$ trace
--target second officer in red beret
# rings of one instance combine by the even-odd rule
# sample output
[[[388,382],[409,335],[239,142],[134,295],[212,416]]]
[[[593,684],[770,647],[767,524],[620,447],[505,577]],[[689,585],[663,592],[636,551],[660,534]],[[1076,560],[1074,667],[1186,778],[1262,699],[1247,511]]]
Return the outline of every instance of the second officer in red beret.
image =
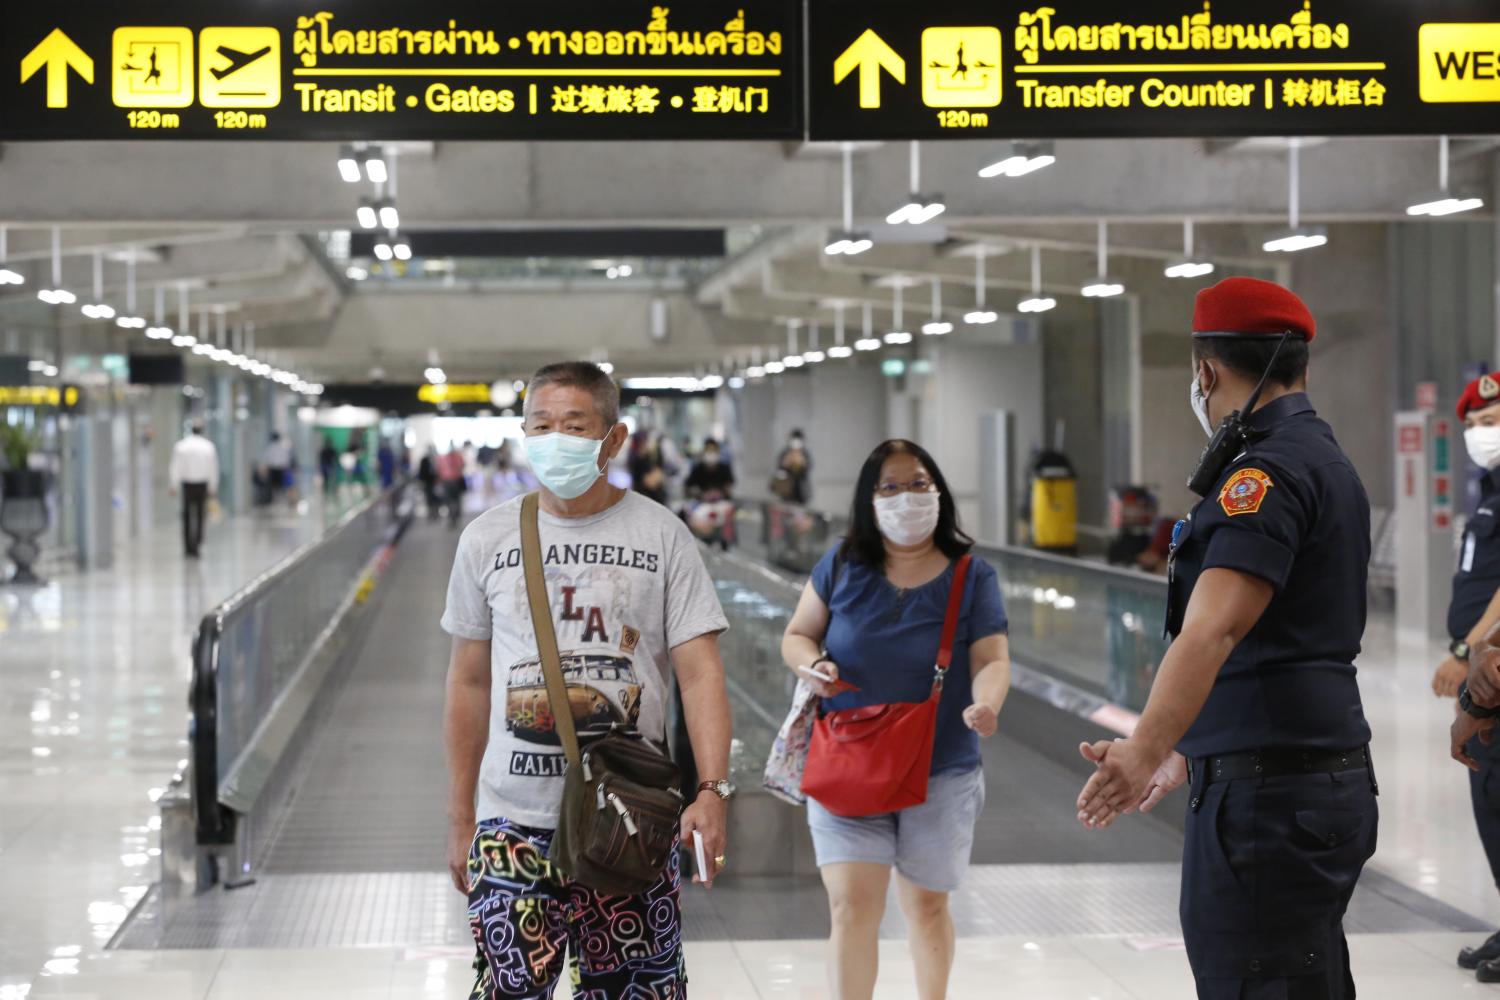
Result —
[[[1185,942],[1200,1000],[1276,997],[1286,1000],[1352,1000],[1355,994],[1342,920],[1365,862],[1375,850],[1378,814],[1367,726],[1354,666],[1366,620],[1366,579],[1370,548],[1369,503],[1360,478],[1306,394],[1308,357],[1316,326],[1305,304],[1289,290],[1269,282],[1235,276],[1199,293],[1194,314],[1191,403],[1210,441],[1189,484],[1203,499],[1176,531],[1170,561],[1167,627],[1173,640],[1132,738],[1080,747],[1097,768],[1078,799],[1079,818],[1089,826],[1107,826],[1123,813],[1152,807],[1191,773],[1179,906]]]
[[[1452,754],[1470,767],[1471,804],[1479,834],[1496,882],[1500,886],[1500,788],[1495,777],[1500,776],[1500,742],[1486,742],[1476,735],[1481,728],[1491,728],[1499,710],[1482,706],[1493,704],[1493,682],[1485,686],[1485,667],[1493,669],[1494,630],[1500,622],[1500,470],[1500,372],[1472,380],[1456,406],[1458,417],[1466,423],[1465,442],[1470,459],[1484,471],[1478,508],[1467,524],[1454,578],[1448,616],[1450,654],[1439,666],[1432,685],[1438,695],[1458,698],[1460,710],[1452,731]],[[1481,982],[1500,982],[1500,936],[1498,932],[1477,948],[1464,948],[1457,959],[1462,968],[1475,969]],[[1478,698],[1471,696],[1469,679],[1472,672]]]

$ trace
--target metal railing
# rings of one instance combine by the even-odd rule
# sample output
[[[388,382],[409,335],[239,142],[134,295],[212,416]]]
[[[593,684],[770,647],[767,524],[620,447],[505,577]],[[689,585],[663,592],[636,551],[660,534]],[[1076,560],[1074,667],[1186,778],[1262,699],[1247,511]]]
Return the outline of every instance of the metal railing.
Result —
[[[1010,642],[1013,659],[1038,671],[1051,674],[1123,707],[1140,711],[1167,645],[1162,636],[1166,597],[1165,579],[1133,570],[1011,546],[979,544],[974,551],[996,568],[1010,623]],[[776,567],[805,576],[845,530],[844,518],[774,501],[759,504],[760,532],[766,562]]]
[[[403,485],[354,508],[319,539],[304,546],[204,616],[194,641],[190,702],[190,797],[197,845],[206,846],[235,844],[241,820],[257,807],[268,787],[282,776],[284,758],[301,734],[299,726],[322,689],[330,667],[330,642],[349,611],[374,582],[369,572],[385,548],[395,542],[411,517]]]

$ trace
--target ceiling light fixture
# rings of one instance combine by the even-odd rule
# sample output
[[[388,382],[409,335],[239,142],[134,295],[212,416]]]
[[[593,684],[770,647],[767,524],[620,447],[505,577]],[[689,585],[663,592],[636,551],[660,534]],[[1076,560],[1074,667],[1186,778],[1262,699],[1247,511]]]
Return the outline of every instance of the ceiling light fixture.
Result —
[[[905,282],[903,275],[897,275],[893,288],[893,328],[885,334],[884,339],[885,343],[891,345],[900,345],[910,343],[913,338],[911,333],[904,328],[904,305],[903,294]]]
[[[846,344],[845,317],[846,302],[836,299],[832,304],[835,315],[835,342],[827,351],[828,357],[834,359],[842,359],[850,357],[853,352],[852,348]]]
[[[1089,298],[1101,298],[1114,297],[1124,293],[1125,287],[1122,283],[1108,276],[1108,222],[1101,219],[1098,224],[1098,237],[1097,256],[1098,270],[1095,279],[1080,289],[1082,296]]]
[[[76,295],[62,287],[61,274],[61,239],[59,226],[52,226],[52,287],[37,291],[37,298],[42,302],[53,305],[69,305],[76,302]]]
[[[145,319],[137,314],[136,251],[133,247],[128,250],[125,261],[127,273],[126,286],[126,311],[115,319],[117,327],[124,329],[144,329],[147,325]]]
[[[845,142],[842,147],[842,213],[843,229],[830,234],[824,248],[825,255],[857,255],[865,252],[873,247],[873,241],[868,234],[854,230],[853,210],[852,145]]]
[[[407,261],[411,259],[413,254],[412,248],[408,239],[403,235],[398,233],[394,235],[391,246],[395,259],[402,261]]]
[[[377,259],[383,262],[391,261],[395,255],[394,249],[387,237],[381,235],[377,240],[373,247],[374,253]]]
[[[366,178],[373,183],[382,184],[388,180],[389,173],[383,149],[377,145],[365,151],[362,158],[362,163]]]
[[[1275,233],[1262,244],[1265,252],[1297,252],[1322,246],[1328,242],[1326,227],[1305,227],[1300,225],[1300,158],[1301,138],[1289,138],[1289,225],[1287,230]]]
[[[24,283],[25,279],[19,272],[3,265],[8,258],[8,227],[0,223],[0,286],[9,285],[19,285]]]
[[[339,173],[343,181],[350,183],[358,183],[361,177],[360,164],[355,148],[349,144],[341,147],[337,164]]]
[[[1057,304],[1056,299],[1042,294],[1041,267],[1041,248],[1039,244],[1033,244],[1031,250],[1031,296],[1018,302],[1017,309],[1023,313],[1040,313],[1052,310]]]
[[[808,350],[802,356],[804,361],[810,364],[822,363],[826,357],[826,353],[819,348],[819,324],[815,321],[809,324]]]
[[[379,223],[378,211],[375,201],[362,198],[356,211],[356,221],[362,229],[371,230],[375,229]]]
[[[81,305],[81,312],[87,317],[92,319],[105,320],[113,319],[117,311],[111,306],[103,302],[103,282],[102,277],[103,257],[101,252],[96,251],[93,255],[93,302]]]
[[[975,308],[964,315],[965,322],[971,325],[987,325],[996,322],[999,318],[997,313],[986,308],[986,273],[985,262],[987,250],[985,244],[978,244],[975,249],[976,273],[975,286]]]
[[[872,325],[872,311],[870,303],[866,302],[862,304],[863,330],[863,336],[855,342],[854,347],[857,351],[865,352],[877,350],[881,347],[881,341],[873,336]]]
[[[1188,217],[1184,221],[1184,243],[1183,258],[1164,267],[1164,275],[1169,278],[1195,278],[1205,276],[1214,272],[1216,268],[1212,261],[1196,258],[1194,252],[1194,221]]]
[[[396,230],[400,226],[399,213],[393,200],[387,198],[380,202],[377,209],[378,218],[381,226],[388,230]]]
[[[952,323],[942,318],[941,290],[941,279],[933,278],[931,284],[931,319],[922,326],[923,335],[939,336],[951,333],[954,328]]]
[[[921,194],[921,174],[920,143],[914,140],[909,143],[910,160],[909,171],[910,179],[909,190],[912,192],[907,203],[898,208],[887,216],[887,223],[893,225],[907,224],[918,225],[930,222],[946,210],[946,206],[940,194]]]
[[[978,176],[985,178],[1003,177],[1018,178],[1042,169],[1056,162],[1053,143],[1049,142],[1019,142],[1012,143],[1001,157],[986,158],[978,171]]]
[[[1475,210],[1483,207],[1485,203],[1483,198],[1467,192],[1457,196],[1449,192],[1449,179],[1450,139],[1446,134],[1440,137],[1439,162],[1439,189],[1436,194],[1421,202],[1410,205],[1405,211],[1411,216],[1440,217]]]

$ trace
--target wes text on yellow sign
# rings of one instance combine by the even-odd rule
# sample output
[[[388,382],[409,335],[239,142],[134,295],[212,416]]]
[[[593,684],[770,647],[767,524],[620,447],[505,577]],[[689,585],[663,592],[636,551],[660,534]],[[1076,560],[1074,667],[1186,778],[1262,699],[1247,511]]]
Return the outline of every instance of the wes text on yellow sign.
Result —
[[[1447,23],[1422,25],[1419,32],[1420,96],[1424,103],[1451,103],[1500,102],[1500,23]]]

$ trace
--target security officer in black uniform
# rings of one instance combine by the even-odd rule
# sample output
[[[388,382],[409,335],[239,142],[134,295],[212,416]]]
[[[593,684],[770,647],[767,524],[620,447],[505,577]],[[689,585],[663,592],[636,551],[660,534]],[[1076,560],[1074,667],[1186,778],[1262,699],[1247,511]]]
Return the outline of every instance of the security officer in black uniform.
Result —
[[[1363,867],[1375,850],[1378,815],[1367,725],[1353,666],[1365,625],[1370,528],[1368,499],[1359,477],[1305,393],[1308,349],[1317,329],[1300,298],[1274,283],[1235,276],[1199,293],[1194,316],[1192,401],[1206,432],[1218,426],[1189,485],[1204,498],[1177,530],[1171,557],[1167,625],[1173,639],[1133,737],[1079,748],[1097,767],[1078,800],[1079,820],[1094,828],[1107,826],[1123,813],[1151,808],[1192,771],[1185,836],[1180,917],[1200,1000],[1351,1000],[1356,995],[1341,921]]]
[[[1448,616],[1450,654],[1437,669],[1432,686],[1438,696],[1455,697],[1467,693],[1470,652],[1500,621],[1500,470],[1500,373],[1486,375],[1471,382],[1459,400],[1457,414],[1466,423],[1465,444],[1471,459],[1484,471],[1479,504],[1464,533]],[[1495,880],[1500,887],[1500,743],[1487,744],[1477,738],[1469,738],[1466,751],[1480,768],[1470,772],[1471,802],[1478,832]],[[1476,970],[1480,982],[1500,982],[1500,932],[1476,948],[1462,949],[1457,960],[1460,967]],[[1468,711],[1476,711],[1471,698],[1463,698]]]

